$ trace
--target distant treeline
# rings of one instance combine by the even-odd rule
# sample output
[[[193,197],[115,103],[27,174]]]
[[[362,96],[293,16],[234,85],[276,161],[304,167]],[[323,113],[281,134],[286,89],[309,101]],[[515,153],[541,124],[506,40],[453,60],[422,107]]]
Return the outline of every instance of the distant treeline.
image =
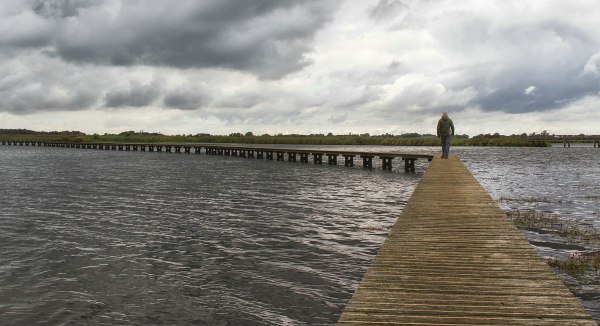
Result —
[[[275,135],[264,134],[259,136],[248,132],[244,134],[240,133],[233,133],[229,135],[212,135],[204,133],[200,133],[193,135],[165,135],[153,132],[145,132],[125,131],[118,134],[88,135],[79,131],[63,131],[39,132],[23,129],[0,129],[0,138],[7,140],[41,140],[75,142],[124,142],[139,143],[172,142],[228,143],[261,144],[294,144],[317,145],[373,145],[396,146],[436,146],[440,144],[439,138],[431,134],[408,133],[399,135],[387,134],[382,135],[356,134],[343,135],[321,134],[301,135],[297,134],[285,135],[281,134]],[[491,134],[479,135],[471,138],[467,135],[457,135],[452,138],[452,144],[457,146],[549,146],[548,140],[540,140],[540,135],[528,134],[505,136],[497,134]]]
[[[49,135],[54,135],[77,136],[85,136],[86,134],[82,132],[78,131],[49,131],[51,132],[41,131],[43,132],[24,129],[0,129],[0,135],[42,135],[40,136]]]

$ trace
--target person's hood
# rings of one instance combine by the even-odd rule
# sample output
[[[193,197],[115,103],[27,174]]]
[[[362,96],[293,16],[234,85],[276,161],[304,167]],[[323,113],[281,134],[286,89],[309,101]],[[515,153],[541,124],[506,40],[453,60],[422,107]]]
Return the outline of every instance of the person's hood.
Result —
[[[450,119],[449,118],[447,114],[442,115],[442,118],[440,119],[446,120]]]

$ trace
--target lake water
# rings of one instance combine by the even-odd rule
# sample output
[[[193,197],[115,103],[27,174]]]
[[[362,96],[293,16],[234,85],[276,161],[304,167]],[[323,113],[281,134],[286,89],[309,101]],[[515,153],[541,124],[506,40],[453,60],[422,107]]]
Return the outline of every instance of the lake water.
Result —
[[[427,162],[417,162],[417,174],[405,173],[397,161],[393,172],[334,166],[281,162],[208,155],[106,151],[56,148],[0,146],[0,203],[0,324],[13,325],[54,324],[133,325],[142,324],[257,325],[329,325],[336,321],[427,166]],[[600,228],[598,217],[600,213],[600,149],[573,148],[453,148],[494,198],[547,197],[547,202],[501,201],[502,208],[531,208],[551,212]],[[566,240],[552,234],[528,231],[526,235],[543,257],[565,256],[576,250],[593,250],[587,245],[569,246]],[[438,148],[352,147],[360,150],[438,153]],[[590,290],[582,299],[600,321],[599,296]]]

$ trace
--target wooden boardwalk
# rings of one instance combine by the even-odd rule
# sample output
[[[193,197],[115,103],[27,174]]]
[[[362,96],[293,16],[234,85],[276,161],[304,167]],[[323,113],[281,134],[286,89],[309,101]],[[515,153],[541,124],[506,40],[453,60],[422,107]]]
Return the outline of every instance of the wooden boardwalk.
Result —
[[[0,145],[17,146],[35,146],[100,150],[155,152],[173,152],[177,153],[198,154],[204,149],[206,154],[213,155],[233,156],[271,160],[284,161],[287,153],[287,161],[294,162],[298,161],[308,164],[310,155],[314,164],[324,164],[324,155],[328,165],[337,165],[339,156],[344,157],[344,165],[348,167],[354,167],[355,156],[362,159],[362,167],[367,168],[374,168],[373,160],[378,156],[381,160],[381,166],[383,170],[392,170],[392,161],[399,157],[404,163],[404,172],[415,172],[415,161],[422,159],[433,160],[433,155],[429,154],[390,152],[368,152],[353,150],[339,150],[326,146],[320,149],[310,148],[304,146],[288,148],[277,146],[264,147],[253,145],[241,145],[205,143],[99,143],[67,142],[19,140],[0,140]]]
[[[339,320],[340,324],[452,325],[597,325],[560,279],[555,275],[459,159],[452,157],[448,160],[436,159],[432,161],[405,208],[368,270]]]

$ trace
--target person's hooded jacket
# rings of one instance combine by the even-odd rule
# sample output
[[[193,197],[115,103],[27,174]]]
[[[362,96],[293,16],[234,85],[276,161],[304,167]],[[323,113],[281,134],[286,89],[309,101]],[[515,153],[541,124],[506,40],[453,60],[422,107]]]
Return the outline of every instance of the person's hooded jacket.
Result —
[[[438,122],[437,127],[437,135],[438,137],[445,136],[454,135],[454,126],[452,121],[445,112]]]

